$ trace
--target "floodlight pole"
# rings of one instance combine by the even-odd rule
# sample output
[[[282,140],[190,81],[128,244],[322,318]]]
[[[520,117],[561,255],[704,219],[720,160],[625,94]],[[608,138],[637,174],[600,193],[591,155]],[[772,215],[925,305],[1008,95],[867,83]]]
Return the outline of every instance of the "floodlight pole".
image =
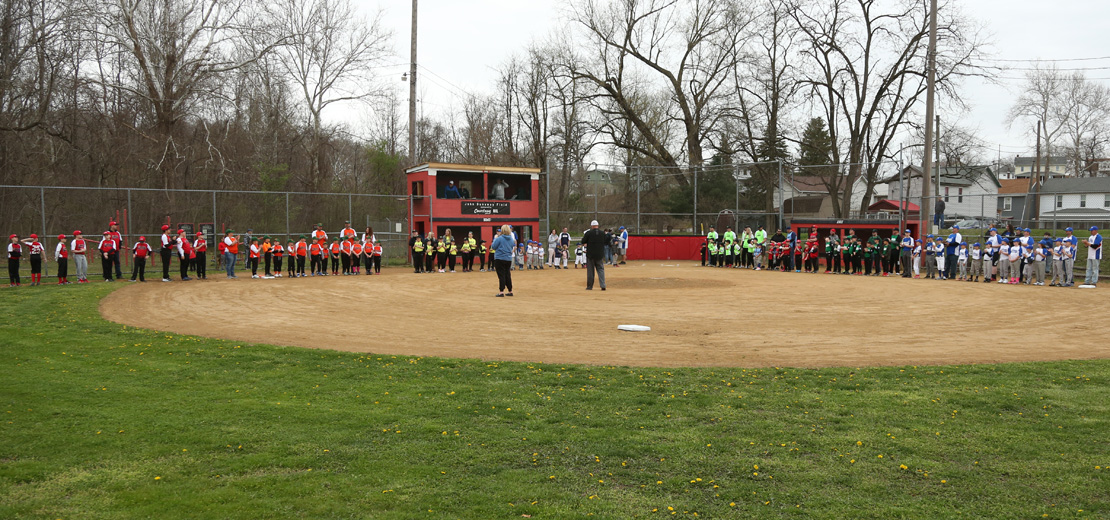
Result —
[[[411,36],[410,49],[409,92],[409,112],[408,117],[409,121],[408,136],[409,156],[410,164],[415,164],[417,159],[416,150],[416,100],[417,90],[416,86],[417,72],[417,33],[418,11],[418,0],[412,0]]]

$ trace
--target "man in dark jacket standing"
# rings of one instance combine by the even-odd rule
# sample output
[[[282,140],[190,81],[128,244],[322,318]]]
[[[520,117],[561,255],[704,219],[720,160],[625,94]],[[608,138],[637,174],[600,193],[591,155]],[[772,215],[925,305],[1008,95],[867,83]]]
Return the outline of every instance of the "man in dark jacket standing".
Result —
[[[599,224],[595,219],[591,223],[591,229],[585,232],[580,243],[586,245],[587,286],[586,290],[592,290],[594,283],[595,269],[597,270],[600,287],[602,291],[606,290],[605,275],[605,249],[608,244],[608,238],[607,234],[598,228]]]

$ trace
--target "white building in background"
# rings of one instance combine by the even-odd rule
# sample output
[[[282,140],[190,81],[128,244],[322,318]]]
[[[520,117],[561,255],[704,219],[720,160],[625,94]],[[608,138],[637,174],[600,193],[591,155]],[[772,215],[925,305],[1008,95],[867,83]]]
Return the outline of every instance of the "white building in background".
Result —
[[[1043,177],[1059,177],[1073,175],[1069,170],[1071,165],[1067,158],[1062,156],[1041,157],[1040,171],[1043,172]],[[1037,167],[1036,157],[1027,157],[1017,156],[1014,161],[1013,178],[1029,178],[1032,173]]]
[[[1110,177],[1093,177],[1091,178],[1059,178],[1045,180],[1038,190],[1040,203],[1038,213],[1042,221],[1073,222],[1101,222],[1110,221]]]
[[[940,195],[945,202],[945,213],[947,220],[959,217],[983,217],[996,218],[998,190],[1001,186],[990,166],[968,166],[966,167],[940,167],[940,185],[938,189],[934,182],[931,189],[933,196]],[[903,171],[902,180],[907,201],[921,205],[922,188],[921,169],[917,166],[908,166]],[[899,176],[895,175],[880,182],[887,186],[890,199],[897,199],[899,191]],[[931,211],[934,198],[928,202]]]

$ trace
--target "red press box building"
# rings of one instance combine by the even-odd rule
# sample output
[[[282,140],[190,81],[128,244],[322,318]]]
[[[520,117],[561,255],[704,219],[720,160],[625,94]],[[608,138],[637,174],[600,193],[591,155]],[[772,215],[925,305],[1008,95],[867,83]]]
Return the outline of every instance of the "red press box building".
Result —
[[[537,237],[539,220],[539,179],[540,169],[442,163],[427,163],[406,170],[408,188],[411,202],[410,213],[411,229],[423,235],[431,233],[441,237],[448,228],[456,238],[466,237],[468,232],[473,232],[475,237],[490,244],[498,228],[505,224],[512,225],[520,241]]]

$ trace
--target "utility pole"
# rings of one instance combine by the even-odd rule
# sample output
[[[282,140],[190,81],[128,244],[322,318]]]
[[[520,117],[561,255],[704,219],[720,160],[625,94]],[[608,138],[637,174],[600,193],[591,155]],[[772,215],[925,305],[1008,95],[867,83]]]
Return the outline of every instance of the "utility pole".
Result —
[[[1031,217],[1031,219],[1039,215],[1039,198],[1036,193],[1039,180],[1041,165],[1041,135],[1042,121],[1038,121],[1036,129],[1036,152],[1034,168],[1030,175],[1030,180],[1027,199],[1028,199],[1027,206],[1032,206],[1033,211]]]
[[[932,167],[933,125],[935,114],[936,75],[937,21],[937,0],[930,0],[929,27],[929,40],[927,60],[927,85],[925,137],[925,150],[922,168],[922,204],[921,211],[924,222],[925,229],[929,229],[931,222],[931,209],[929,197],[930,193],[930,175]],[[921,233],[922,239],[926,233],[923,229]]]
[[[409,122],[408,135],[409,161],[411,165],[415,165],[417,159],[416,140],[416,102],[417,88],[416,84],[417,70],[417,40],[418,0],[412,0],[412,11],[410,53],[409,86]]]

